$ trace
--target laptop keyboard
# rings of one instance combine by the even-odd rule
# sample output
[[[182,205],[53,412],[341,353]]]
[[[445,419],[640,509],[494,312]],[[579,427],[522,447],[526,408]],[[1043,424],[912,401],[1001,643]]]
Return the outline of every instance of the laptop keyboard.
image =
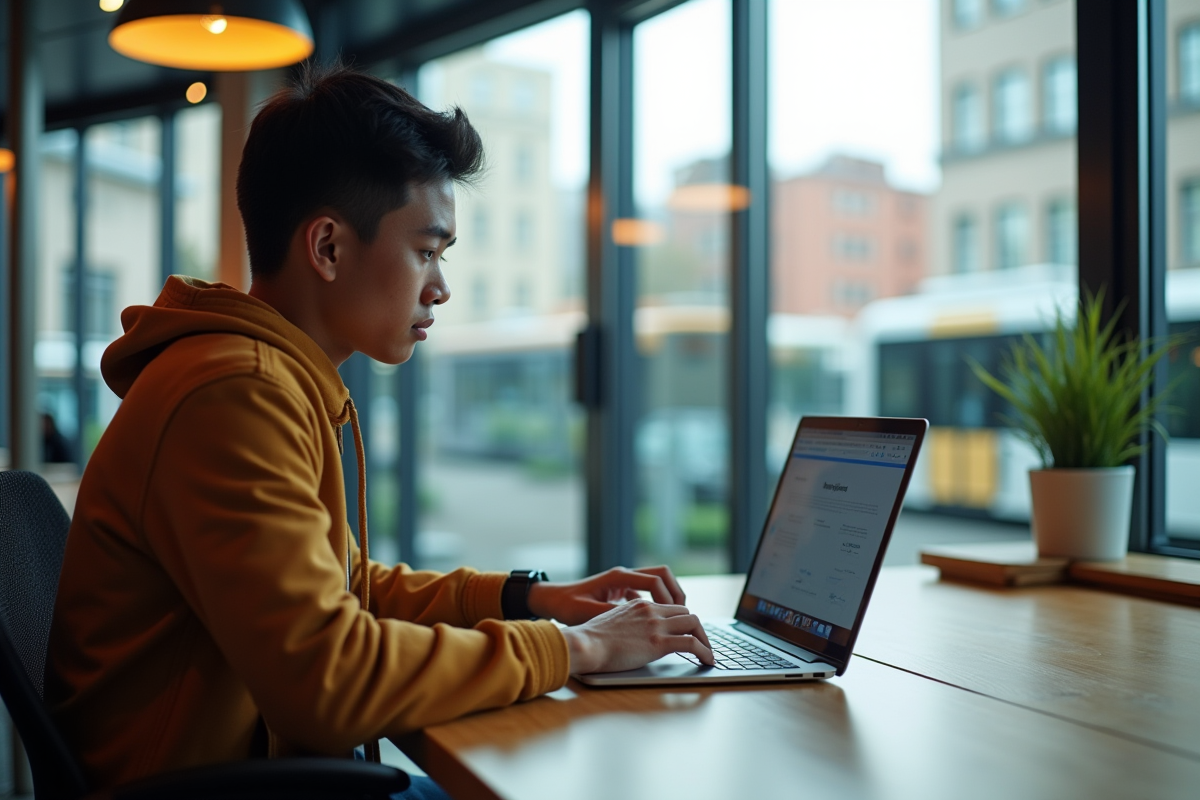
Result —
[[[743,639],[730,635],[719,629],[707,629],[706,633],[712,646],[716,669],[729,670],[763,670],[796,667],[795,663],[784,659],[769,651],[750,644]],[[699,659],[691,653],[677,653],[682,657],[697,665],[701,665]]]

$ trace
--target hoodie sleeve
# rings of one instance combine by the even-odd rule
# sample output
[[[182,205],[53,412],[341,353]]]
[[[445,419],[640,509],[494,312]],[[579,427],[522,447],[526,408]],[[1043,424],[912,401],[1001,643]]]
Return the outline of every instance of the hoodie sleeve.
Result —
[[[369,603],[371,612],[377,616],[415,622],[426,625],[444,623],[459,627],[472,627],[487,619],[502,619],[501,592],[508,575],[504,573],[482,573],[470,568],[461,568],[446,574],[426,570],[415,571],[403,563],[390,568],[374,561],[369,561],[371,578]],[[361,551],[351,538],[352,590],[358,594],[361,577]]]
[[[563,636],[552,623],[484,620],[468,628],[376,618],[346,588],[342,562],[329,540],[334,521],[317,495],[322,477],[317,420],[309,402],[260,374],[225,378],[200,388],[181,403],[165,429],[143,507],[149,545],[226,659],[244,682],[271,729],[287,740],[315,752],[338,754],[372,737],[397,735],[474,711],[526,700],[564,685],[569,658]],[[471,624],[491,610],[484,603],[439,615],[452,622]],[[429,600],[412,617],[422,620],[430,608],[453,607],[455,602]],[[423,580],[407,575],[414,585],[401,594],[419,597]],[[462,575],[468,588],[476,576]]]

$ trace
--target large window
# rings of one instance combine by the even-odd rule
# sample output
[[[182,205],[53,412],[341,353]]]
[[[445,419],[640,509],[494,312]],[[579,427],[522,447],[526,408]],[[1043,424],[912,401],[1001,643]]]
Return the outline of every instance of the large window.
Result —
[[[104,300],[113,307],[104,311],[103,330],[94,326],[84,353],[85,364],[98,366],[101,351],[120,334],[119,310],[134,304],[152,304],[161,287],[161,207],[160,203],[161,141],[161,121],[156,116],[95,125],[85,131],[84,148],[87,155],[85,247],[84,272],[95,276],[84,286],[108,287]],[[118,407],[119,400],[98,376],[89,380],[84,427],[85,452],[89,454]],[[97,309],[97,302],[87,302],[84,307]]]
[[[1168,71],[1168,102],[1176,111],[1167,116],[1166,200],[1167,266],[1165,300],[1170,332],[1190,335],[1189,341],[1170,352],[1168,369],[1172,394],[1167,402],[1177,410],[1165,418],[1172,437],[1167,444],[1166,529],[1174,544],[1192,548],[1200,547],[1200,495],[1194,490],[1200,471],[1200,21],[1200,3],[1195,0],[1166,0],[1168,53],[1165,60],[1178,68]]]
[[[953,225],[952,265],[954,273],[969,273],[978,271],[981,267],[980,248],[978,224],[974,215],[969,213],[961,213],[955,219]]]
[[[1192,22],[1181,28],[1178,38],[1178,96],[1181,101],[1191,104],[1200,103],[1200,22]],[[1184,3],[1176,3],[1178,7]]]
[[[1031,136],[1033,130],[1032,107],[1030,85],[1027,73],[1022,68],[1009,68],[999,73],[994,80],[992,89],[993,109],[993,137],[998,143],[1011,144],[1023,142]]]
[[[1028,469],[1037,458],[997,417],[1003,406],[971,373],[969,357],[994,368],[1017,332],[1037,333],[1060,304],[1075,298],[1075,145],[1074,5],[1068,2],[982,3],[912,0],[847,3],[776,1],[770,7],[770,166],[773,179],[768,463],[776,475],[800,415],[816,413],[925,416],[933,425],[888,556],[889,563],[915,563],[921,545],[937,541],[997,540],[1029,537]],[[872,196],[872,215],[847,213],[853,196]],[[1038,116],[1055,133],[1032,146]]]
[[[954,88],[952,100],[952,141],[956,150],[967,153],[982,149],[986,142],[982,96],[977,86],[972,83],[963,83]]]
[[[640,415],[636,426],[637,496],[635,519],[638,562],[667,562],[683,573],[721,571],[727,566],[728,490],[727,348],[729,315],[728,293],[730,213],[740,201],[730,186],[730,4],[728,0],[692,0],[637,26],[634,31],[634,191],[637,216],[662,234],[658,241],[636,248],[637,304],[635,327],[640,374]]]
[[[1077,244],[1078,235],[1076,205],[1073,198],[1057,198],[1050,201],[1046,210],[1046,261],[1052,264],[1073,265],[1078,264]]]
[[[219,236],[221,109],[215,102],[181,110],[175,116],[175,167],[176,172],[174,272],[207,280],[216,280]]]
[[[995,215],[995,268],[1000,269],[1012,269],[1026,263],[1028,249],[1029,229],[1028,211],[1020,201],[1003,202],[997,209]]]
[[[1043,98],[1043,128],[1048,133],[1058,135],[1067,135],[1075,133],[1077,118],[1077,85],[1075,60],[1073,56],[1061,56],[1048,61],[1044,67],[1042,84]]]
[[[422,66],[418,83],[420,99],[437,109],[461,105],[483,138],[490,167],[476,186],[457,191],[457,244],[447,252],[444,270],[453,296],[439,309],[428,342],[420,346],[421,378],[416,553],[401,555],[426,567],[445,569],[467,563],[483,569],[544,568],[555,580],[581,575],[585,568],[581,463],[583,438],[582,417],[572,398],[572,343],[583,322],[584,192],[587,175],[588,17],[575,12]],[[390,380],[387,370],[375,366],[376,382]],[[396,411],[388,408],[381,419],[395,419]]]

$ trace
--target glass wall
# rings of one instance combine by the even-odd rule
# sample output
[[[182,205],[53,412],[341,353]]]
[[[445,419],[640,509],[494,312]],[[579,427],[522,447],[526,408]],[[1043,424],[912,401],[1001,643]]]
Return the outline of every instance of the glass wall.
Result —
[[[219,242],[221,108],[215,102],[180,110],[175,116],[175,155],[176,185],[175,210],[175,272],[207,280],[216,279]]]
[[[1170,352],[1168,370],[1173,387],[1168,404],[1176,409],[1166,417],[1171,437],[1167,449],[1167,532],[1175,544],[1200,548],[1200,497],[1194,489],[1200,474],[1200,0],[1167,0],[1166,53],[1168,114],[1166,176],[1167,250],[1166,303],[1170,332],[1190,334],[1190,340]]]
[[[797,419],[808,412],[929,417],[932,427],[888,558],[890,563],[915,563],[920,545],[930,541],[1029,537],[1028,470],[1035,456],[996,420],[1000,405],[970,373],[968,356],[992,366],[1017,333],[1041,327],[1059,302],[1072,303],[1076,293],[1074,4],[1068,0],[1012,3],[954,0],[863,0],[853,3],[777,0],[770,5],[770,168],[773,175],[771,361],[768,460],[774,475],[784,462]]]
[[[638,563],[669,563],[679,574],[727,570],[729,438],[727,368],[729,313],[730,213],[747,202],[730,183],[729,162],[731,127],[731,7],[728,0],[691,0],[634,28],[634,200],[640,224],[636,246],[637,299],[634,324],[640,372],[640,414],[636,429],[637,504],[635,514]]]
[[[484,569],[541,568],[557,579],[581,575],[585,568],[582,475],[583,418],[573,399],[573,342],[584,323],[585,194],[587,161],[589,23],[585,12],[575,12],[425,65],[420,70],[417,89],[422,101],[437,109],[460,105],[483,136],[489,167],[476,186],[457,191],[457,244],[447,252],[444,271],[452,292],[450,301],[438,309],[428,342],[420,346],[421,380],[416,560],[423,566],[447,569],[466,563]]]
[[[84,275],[86,343],[82,354],[89,380],[85,389],[83,439],[85,456],[91,452],[120,402],[99,376],[99,361],[104,349],[121,333],[120,311],[129,305],[153,303],[161,287],[161,207],[160,203],[161,155],[161,123],[158,117],[145,117],[93,126],[86,130],[83,144],[86,155],[85,254]]]
[[[67,129],[43,134],[41,142],[41,181],[39,202],[37,340],[35,346],[35,363],[38,375],[38,411],[41,416],[44,461],[53,464],[74,464],[78,458],[81,424],[74,384],[76,353],[74,306],[74,278],[76,262],[76,179],[79,137],[76,131]],[[86,376],[94,382],[97,365],[85,362]]]

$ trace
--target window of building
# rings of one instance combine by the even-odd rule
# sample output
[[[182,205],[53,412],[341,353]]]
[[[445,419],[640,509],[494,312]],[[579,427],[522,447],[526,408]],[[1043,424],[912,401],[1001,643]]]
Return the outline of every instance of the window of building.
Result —
[[[1185,266],[1200,266],[1200,179],[1191,179],[1183,184],[1180,191],[1180,235],[1182,261]]]
[[[525,211],[518,211],[515,217],[514,232],[514,242],[515,246],[518,251],[527,251],[532,247],[534,237],[533,230],[534,222],[529,212]]]
[[[1027,263],[1029,228],[1028,212],[1024,204],[1017,202],[1008,202],[998,207],[995,216],[995,269],[1011,269]]]
[[[832,193],[832,206],[838,213],[847,216],[868,216],[874,212],[874,198],[865,192],[840,189],[835,189]]]
[[[471,294],[473,310],[478,314],[483,314],[487,312],[489,303],[487,278],[478,275],[473,278]]]
[[[919,248],[916,243],[910,240],[903,240],[898,244],[897,253],[899,260],[903,263],[916,263],[919,259]]]
[[[583,307],[585,244],[582,235],[588,172],[589,14],[575,11],[423,64],[418,73],[418,96],[439,111],[459,104],[481,134],[490,167],[473,187],[458,192],[460,244],[448,251],[445,273],[452,290],[451,300],[437,309],[437,324],[419,348],[421,373],[418,383],[415,553],[401,555],[425,568],[447,570],[466,564],[483,569],[507,571],[522,564],[534,564],[557,580],[579,577],[585,570],[582,408],[573,399],[573,344],[582,316],[559,309]],[[514,333],[508,312],[521,307],[520,333]],[[550,238],[549,231],[569,231],[560,242]],[[567,285],[578,293],[562,296]]]
[[[517,146],[514,161],[514,174],[517,183],[522,186],[529,186],[534,181],[534,160],[532,147],[526,143],[522,143]]]
[[[477,71],[470,78],[470,103],[473,108],[486,109],[490,107],[494,93],[494,82],[491,75],[483,71]]]
[[[978,271],[982,268],[980,253],[979,229],[977,221],[972,214],[960,214],[954,219],[953,228],[952,259],[954,273],[969,273]]]
[[[1077,122],[1077,91],[1076,64],[1073,56],[1062,56],[1046,63],[1043,74],[1043,126],[1046,131],[1055,134],[1065,135],[1074,134]]]
[[[1200,103],[1200,23],[1191,23],[1180,32],[1178,42],[1178,91],[1180,99],[1189,103]]]
[[[1026,4],[1026,0],[991,0],[992,12],[998,17],[1008,17],[1016,14],[1023,10]]]
[[[729,301],[728,294],[730,216],[726,198],[703,188],[728,183],[731,118],[731,0],[690,0],[635,26],[633,33],[634,92],[633,135],[634,207],[639,218],[662,221],[665,237],[636,249],[633,255],[637,278],[635,324],[641,410],[635,423],[636,498],[635,517],[637,563],[667,563],[681,573],[727,570],[728,566],[729,443],[727,366]]]
[[[976,85],[969,83],[963,83],[954,88],[952,100],[952,124],[951,139],[953,148],[961,152],[972,152],[982,149],[985,143],[985,130],[983,114],[983,102],[981,93]]]
[[[872,240],[867,236],[852,234],[838,234],[833,237],[832,245],[833,253],[840,261],[865,262],[872,260],[874,248]]]
[[[1060,198],[1051,201],[1047,206],[1046,221],[1046,258],[1049,263],[1068,265],[1078,264],[1077,245],[1078,234],[1076,205],[1073,199]]]
[[[998,74],[993,83],[993,116],[992,125],[993,137],[999,142],[1009,144],[1018,143],[1029,139],[1033,131],[1032,102],[1029,78],[1023,69],[1013,67]]]
[[[521,309],[528,309],[532,307],[532,295],[531,286],[528,278],[521,277],[516,281],[514,291],[514,307]]]
[[[529,115],[535,111],[536,101],[536,87],[533,81],[527,77],[519,77],[514,82],[512,88],[512,100],[514,110],[521,115]]]
[[[971,30],[978,27],[983,23],[985,14],[985,0],[952,0],[952,19],[954,27],[959,30]]]
[[[471,222],[471,229],[468,234],[471,241],[478,247],[484,247],[489,244],[490,232],[490,219],[488,209],[481,205],[476,205],[469,218]]]

